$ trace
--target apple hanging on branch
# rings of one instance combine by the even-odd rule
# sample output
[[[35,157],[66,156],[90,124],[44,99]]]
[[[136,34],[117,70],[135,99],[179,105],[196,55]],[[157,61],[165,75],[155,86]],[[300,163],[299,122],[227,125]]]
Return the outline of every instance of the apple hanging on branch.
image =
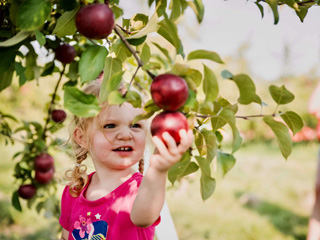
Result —
[[[109,36],[112,31],[114,27],[114,16],[112,11],[107,4],[94,4],[88,5],[82,8],[77,12],[75,21],[77,29],[81,34],[90,39],[103,39]]]
[[[153,101],[158,107],[168,111],[175,111],[182,107],[187,100],[189,95],[188,86],[184,79],[178,76],[173,74],[168,73],[166,74],[162,74],[155,77],[152,81],[150,89]]]

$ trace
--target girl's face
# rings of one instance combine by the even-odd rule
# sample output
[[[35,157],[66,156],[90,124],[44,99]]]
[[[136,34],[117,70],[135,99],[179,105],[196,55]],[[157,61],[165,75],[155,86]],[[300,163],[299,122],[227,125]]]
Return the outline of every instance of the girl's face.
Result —
[[[142,109],[135,108],[129,103],[125,103],[120,106],[118,105],[107,106],[102,109],[96,120],[92,122],[90,139],[90,153],[95,164],[115,170],[121,170],[132,166],[142,159],[144,153],[146,141],[147,129],[145,121],[140,121],[134,124],[132,123],[134,118],[138,115],[142,113]]]

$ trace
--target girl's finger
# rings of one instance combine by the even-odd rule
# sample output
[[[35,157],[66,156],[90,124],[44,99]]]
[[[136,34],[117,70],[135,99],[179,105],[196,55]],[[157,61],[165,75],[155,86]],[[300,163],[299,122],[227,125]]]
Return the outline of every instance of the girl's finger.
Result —
[[[165,143],[167,146],[167,148],[172,155],[174,155],[178,154],[178,150],[177,145],[174,139],[168,132],[164,132],[162,135],[162,137],[165,141]]]
[[[167,158],[169,158],[170,155],[167,148],[165,144],[159,137],[155,136],[153,136],[152,139],[154,144],[160,155],[162,155]]]

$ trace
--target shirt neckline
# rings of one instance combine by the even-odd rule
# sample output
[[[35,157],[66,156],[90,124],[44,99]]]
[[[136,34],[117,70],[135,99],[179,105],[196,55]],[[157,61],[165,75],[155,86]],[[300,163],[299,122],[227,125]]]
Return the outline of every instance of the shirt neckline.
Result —
[[[92,177],[96,172],[94,171],[88,175],[88,181],[87,183],[81,192],[79,196],[81,201],[91,205],[95,205],[108,200],[114,198],[117,192],[125,185],[130,184],[128,183],[136,179],[142,173],[137,172],[133,173],[131,177],[129,178],[124,182],[116,188],[104,196],[98,199],[94,200],[89,200],[85,198],[84,194],[86,191],[92,179]]]

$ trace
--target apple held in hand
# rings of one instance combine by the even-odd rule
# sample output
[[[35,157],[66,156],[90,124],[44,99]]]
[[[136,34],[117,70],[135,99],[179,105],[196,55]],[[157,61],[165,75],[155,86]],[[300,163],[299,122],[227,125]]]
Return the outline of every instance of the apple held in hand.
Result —
[[[24,184],[26,185],[21,185],[18,190],[18,194],[21,198],[25,199],[29,199],[33,197],[36,193],[36,187],[34,185],[30,184]]]
[[[168,132],[174,139],[177,144],[181,143],[180,142],[180,138],[179,131],[182,129],[186,129],[184,130],[188,131],[188,125],[187,118],[180,112],[163,112],[159,114],[153,119],[153,120],[151,124],[151,130],[152,136],[156,136],[163,140],[161,135],[165,132]]]
[[[59,46],[55,49],[55,59],[56,59],[63,63],[63,64],[67,64],[73,62],[73,61],[76,56],[76,51],[74,47],[66,43],[63,44]]]
[[[66,118],[66,112],[64,110],[58,109],[54,109],[51,114],[52,120],[57,123],[62,123]]]
[[[153,100],[155,104],[162,109],[170,111],[174,111],[178,109],[184,105],[188,98],[189,93],[187,84],[184,79],[176,75],[172,74],[161,74],[154,78],[151,84],[151,88],[150,89]]]
[[[54,160],[52,156],[47,153],[43,153],[39,155],[35,158],[34,164],[35,168],[36,171],[45,172],[49,171],[54,165]]]
[[[50,182],[53,178],[53,177],[55,170],[53,166],[49,171],[45,172],[37,171],[36,169],[35,175],[35,179],[38,183],[42,184],[46,184]]]
[[[79,32],[86,37],[92,39],[103,39],[110,35],[114,27],[114,16],[112,10],[105,4],[92,4],[86,6],[82,8],[77,12],[75,22],[76,22],[76,26]]]

